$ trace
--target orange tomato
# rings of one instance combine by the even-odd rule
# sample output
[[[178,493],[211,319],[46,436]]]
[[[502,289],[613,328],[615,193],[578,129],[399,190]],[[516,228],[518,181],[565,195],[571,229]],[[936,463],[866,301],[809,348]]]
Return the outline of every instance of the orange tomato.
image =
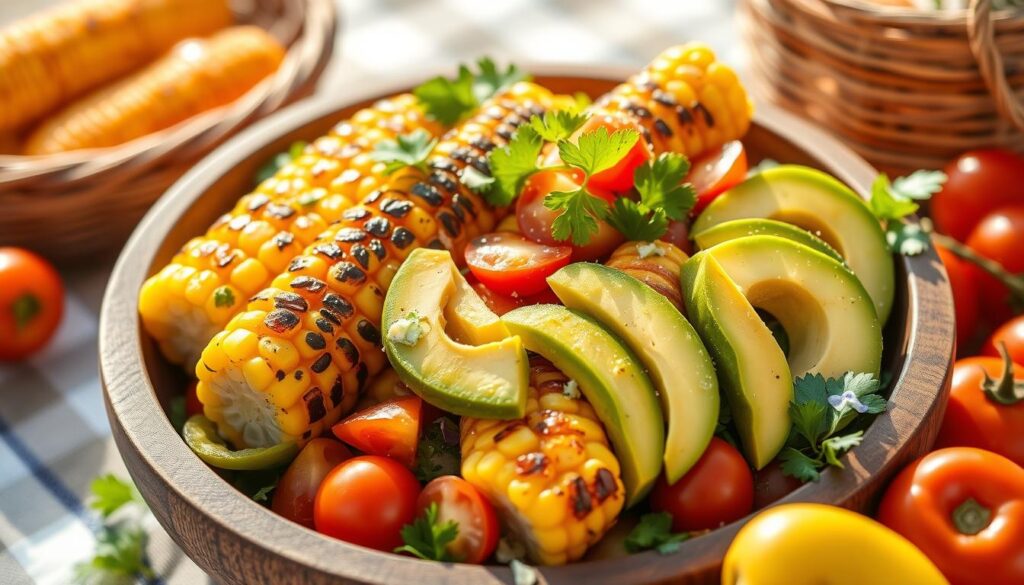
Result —
[[[353,414],[333,426],[332,430],[336,437],[349,445],[366,454],[383,456],[391,458],[410,468],[414,466],[419,439],[420,425],[422,417],[423,401],[417,396],[406,396],[385,401]]]

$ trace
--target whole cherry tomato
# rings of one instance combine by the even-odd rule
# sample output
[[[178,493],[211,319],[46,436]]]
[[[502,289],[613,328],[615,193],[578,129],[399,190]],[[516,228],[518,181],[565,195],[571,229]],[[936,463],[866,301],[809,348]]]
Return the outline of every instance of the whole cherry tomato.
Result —
[[[691,168],[687,181],[691,183],[696,191],[697,197],[696,203],[690,213],[692,217],[696,217],[709,203],[722,193],[743,181],[746,177],[748,170],[747,157],[741,141],[732,141],[699,157],[692,162]]]
[[[669,512],[673,518],[673,530],[678,532],[714,529],[744,517],[753,510],[754,496],[754,487],[752,474],[746,461],[737,449],[722,439],[714,437],[698,462],[675,484],[669,485],[662,474],[650,497],[652,510]]]
[[[1005,358],[982,357],[971,357],[957,361],[954,366],[951,392],[937,442],[937,446],[971,446],[989,450],[1009,458],[1020,465],[1024,465],[1024,367]]]
[[[348,460],[334,468],[324,479],[317,493],[314,506],[314,522],[316,530],[324,534],[362,546],[389,552],[402,545],[401,527],[414,521],[420,486],[410,469],[391,459],[378,456],[360,456]]]
[[[969,344],[975,335],[977,326],[979,307],[977,284],[970,265],[941,245],[934,245],[947,271],[955,305],[956,326],[958,345],[962,347]]]
[[[422,399],[414,395],[390,399],[352,414],[332,427],[332,431],[337,438],[365,454],[385,456],[400,462],[410,468],[414,466],[418,447],[423,407]]]
[[[913,462],[896,477],[882,499],[878,515],[880,521],[905,537],[925,553],[954,585],[1012,585],[1024,583],[1024,469],[1004,457],[984,450],[967,447],[957,447],[937,450]]]
[[[324,479],[331,470],[352,456],[348,448],[336,440],[325,438],[316,438],[307,443],[281,477],[274,491],[271,508],[274,512],[286,518],[309,528],[314,528],[314,503],[319,488]]]
[[[1024,273],[1024,204],[1015,206],[1001,208],[984,217],[971,233],[967,240],[968,246],[983,256],[997,262],[1009,272],[1015,274]],[[1001,323],[1009,319],[1012,315],[1009,292],[1006,286],[976,265],[970,265],[971,271],[977,281],[982,305],[985,309],[984,313],[993,325]],[[1024,178],[1019,181],[1024,184]]]
[[[490,234],[476,238],[470,242],[465,251],[466,262],[472,273],[489,288],[500,294],[521,296],[537,294],[549,288],[545,279],[559,269],[569,263],[572,252],[572,247],[559,245],[553,246],[536,243],[519,235],[505,232]]]
[[[996,357],[1000,356],[999,343],[1004,344],[1007,352],[1012,360],[1019,364],[1024,364],[1024,315],[1009,320],[999,327],[988,339],[983,346],[981,352],[984,355]]]
[[[965,241],[971,232],[984,216],[1002,206],[1024,203],[1024,157],[1003,149],[968,151],[949,164],[945,169],[948,179],[942,190],[931,199],[931,214],[939,231],[947,234],[961,241]]]
[[[19,360],[37,351],[49,341],[59,325],[63,311],[64,293],[62,282],[56,270],[44,259],[26,250],[10,247],[0,247],[0,361]]]
[[[500,530],[496,513],[494,508],[478,489],[464,479],[454,476],[443,476],[435,479],[426,485],[417,500],[417,508],[420,514],[433,503],[437,505],[437,522],[442,525],[452,520],[458,524],[458,533],[455,539],[447,545],[447,551],[459,562],[480,564],[487,560],[497,547]]]

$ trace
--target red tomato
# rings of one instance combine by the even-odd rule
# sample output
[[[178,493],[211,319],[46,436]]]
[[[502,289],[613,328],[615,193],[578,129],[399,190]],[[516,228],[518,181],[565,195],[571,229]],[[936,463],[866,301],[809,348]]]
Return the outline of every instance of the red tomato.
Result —
[[[977,284],[972,273],[970,265],[945,248],[939,245],[934,245],[947,271],[955,305],[956,326],[958,345],[965,346],[970,343],[976,332],[979,308]]]
[[[548,289],[546,278],[562,267],[568,264],[572,253],[572,248],[568,246],[551,246],[534,242],[519,235],[505,232],[491,234],[479,237],[471,241],[465,251],[466,262],[472,273],[485,285],[496,292],[507,295],[532,295]]]
[[[613,166],[590,177],[588,185],[593,188],[619,193],[632,189],[634,185],[634,173],[637,168],[648,161],[651,157],[650,151],[642,138],[638,138],[634,146]],[[600,128],[605,128],[609,134],[622,129],[637,129],[636,125],[620,117],[606,115],[591,117],[575,134],[571,140],[575,142],[581,134],[594,131]]]
[[[376,456],[360,456],[348,460],[334,468],[324,479],[317,493],[314,505],[314,522],[316,530],[326,535],[366,547],[389,552],[402,545],[401,527],[414,521],[420,486],[411,471],[392,459]]]
[[[202,402],[198,399],[197,392],[197,381],[192,381],[186,389],[186,399],[185,403],[186,407],[186,414],[190,417],[197,414],[203,414],[204,412]]]
[[[659,239],[672,244],[688,255],[692,254],[692,243],[689,237],[689,221],[684,221],[670,220],[665,234]]]
[[[327,438],[317,438],[310,441],[300,452],[281,477],[274,491],[271,508],[275,513],[309,528],[314,528],[314,504],[317,492],[326,475],[339,464],[352,457],[350,450],[340,442]]]
[[[697,200],[691,212],[691,216],[696,216],[712,201],[720,194],[745,180],[748,170],[747,158],[743,144],[739,141],[732,141],[719,148],[706,153],[693,161],[687,181],[693,185],[697,193]]]
[[[1000,342],[1004,344],[1012,361],[1024,365],[1024,315],[1008,320],[994,332],[985,343],[980,352],[984,355],[995,357],[1001,357],[996,345]]]
[[[471,282],[471,285],[491,311],[500,316],[523,305],[523,297],[513,297],[496,293],[481,282],[473,278]]]
[[[678,532],[714,529],[744,517],[753,510],[754,496],[753,476],[744,458],[737,449],[722,439],[714,437],[697,464],[675,484],[669,485],[662,474],[650,497],[652,510],[669,512],[673,518],[673,530]]]
[[[968,246],[985,257],[997,262],[1012,274],[1024,273],[1024,205],[1002,208],[984,217],[971,233],[967,240]],[[985,309],[985,314],[993,325],[1004,322],[1013,316],[1013,312],[1009,303],[1009,291],[1003,284],[977,266],[971,265],[970,268],[976,279],[982,305]],[[1024,183],[1024,174],[1022,174],[1019,182]]]
[[[19,360],[37,351],[49,341],[59,325],[63,311],[64,295],[62,282],[56,270],[44,259],[26,250],[10,247],[0,247],[0,329],[0,361]]]
[[[423,401],[417,396],[406,396],[385,401],[353,414],[333,426],[332,430],[336,437],[360,451],[367,454],[389,457],[411,468],[415,465],[416,454],[419,438]]]
[[[557,241],[551,235],[552,224],[561,212],[550,210],[543,205],[544,197],[551,192],[577,190],[579,186],[568,173],[547,171],[539,173],[530,178],[517,201],[516,215],[521,233],[529,239],[539,243],[553,246],[570,243]],[[624,239],[621,234],[604,221],[598,221],[599,230],[585,246],[573,246],[573,261],[594,260],[610,254]],[[612,195],[596,192],[594,193],[610,203],[615,200]]]
[[[1024,203],[1024,157],[1003,149],[993,149],[967,152],[946,166],[945,171],[949,178],[943,189],[931,199],[931,215],[939,231],[947,234],[963,242],[982,218],[996,209],[1007,205]]]
[[[458,525],[458,534],[455,540],[447,545],[447,551],[459,562],[479,564],[485,562],[496,549],[500,530],[495,510],[486,498],[471,484],[462,478],[454,476],[443,476],[435,479],[426,485],[417,500],[417,508],[420,514],[433,503],[437,505],[438,515],[438,523],[443,524],[449,521],[455,521]]]
[[[780,461],[774,460],[762,469],[753,472],[754,482],[754,509],[761,509],[779,500],[804,484],[799,480],[783,473]]]

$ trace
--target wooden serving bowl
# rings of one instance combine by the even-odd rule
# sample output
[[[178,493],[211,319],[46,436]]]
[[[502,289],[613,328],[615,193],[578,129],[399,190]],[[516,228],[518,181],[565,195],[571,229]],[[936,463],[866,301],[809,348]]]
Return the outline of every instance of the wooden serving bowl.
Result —
[[[144,279],[164,265],[188,238],[201,232],[251,186],[252,175],[263,162],[296,140],[314,138],[369,101],[410,87],[422,74],[395,83],[356,90],[341,96],[325,96],[292,107],[250,128],[209,156],[173,186],[143,220],[122,253],[108,287],[101,316],[100,360],[107,410],[116,443],[135,482],[161,524],[192,559],[220,583],[231,584],[418,583],[512,583],[512,575],[507,567],[433,563],[371,550],[328,538],[277,516],[233,488],[196,457],[174,431],[165,413],[168,401],[185,386],[183,373],[163,361],[154,345],[143,333],[137,311],[137,296]],[[846,470],[828,469],[818,483],[804,485],[780,502],[820,502],[869,511],[888,479],[906,463],[927,451],[938,432],[949,387],[954,341],[954,312],[946,274],[933,250],[919,256],[897,258],[897,302],[886,331],[885,370],[894,376],[889,410],[872,421],[862,444],[845,458]],[[727,547],[745,519],[684,542],[679,552],[665,557],[653,552],[539,570],[547,583],[717,583],[720,565]],[[745,143],[754,162],[763,158],[815,166],[833,174],[864,195],[876,172],[852,151],[817,129],[775,108],[761,107]],[[556,91],[602,93],[631,73],[618,69],[543,66],[531,68],[540,83]]]

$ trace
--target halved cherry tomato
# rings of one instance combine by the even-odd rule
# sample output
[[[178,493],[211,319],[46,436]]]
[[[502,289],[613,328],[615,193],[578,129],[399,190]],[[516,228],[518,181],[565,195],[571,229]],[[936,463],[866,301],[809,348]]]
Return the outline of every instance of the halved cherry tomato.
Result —
[[[651,154],[643,139],[639,137],[634,146],[613,166],[590,177],[588,185],[594,189],[601,189],[617,193],[627,191],[633,188],[635,170],[651,158]],[[581,134],[594,131],[600,128],[605,128],[609,134],[625,129],[637,129],[636,125],[618,116],[603,115],[590,117],[570,140],[574,141]]]
[[[332,431],[336,437],[363,453],[388,457],[400,462],[410,468],[414,466],[422,416],[423,402],[418,396],[409,396],[385,401],[361,411],[355,413],[333,426]]]
[[[967,245],[983,256],[997,262],[1010,273],[1015,274],[1024,273],[1024,248],[1021,244],[1024,240],[1024,204],[1001,208],[984,217],[973,230],[967,240]],[[976,279],[982,304],[991,326],[995,326],[1011,318],[1013,314],[1010,303],[1010,294],[1006,286],[977,266],[971,265],[971,271]],[[1024,171],[1018,176],[1024,178]]]
[[[0,361],[19,360],[37,351],[49,341],[59,325],[63,311],[64,293],[62,282],[57,272],[46,260],[26,250],[12,247],[0,247]]]
[[[545,279],[559,269],[568,264],[572,253],[572,248],[568,246],[551,246],[534,242],[519,235],[505,232],[489,234],[472,240],[467,247],[465,253],[466,262],[472,273],[488,287],[498,293],[508,295],[530,295],[538,293],[548,288]]]
[[[981,353],[988,356],[999,357],[998,343],[1003,343],[1011,359],[1018,364],[1024,364],[1024,315],[1014,318],[1004,323],[991,335],[982,348]]]
[[[411,471],[392,459],[376,456],[359,456],[345,461],[330,471],[321,484],[314,503],[314,525],[318,532],[362,546],[389,552],[402,545],[401,528],[415,519],[416,503],[420,490],[420,485]]]
[[[660,239],[661,240],[672,244],[688,255],[692,255],[692,242],[689,237],[689,221],[670,220],[666,232]]]
[[[350,450],[343,444],[333,439],[325,438],[317,438],[310,441],[300,452],[281,477],[274,491],[271,508],[275,513],[309,528],[314,528],[314,502],[320,485],[329,472],[338,465],[352,457]]]
[[[979,307],[977,284],[973,276],[971,266],[944,247],[935,244],[936,250],[946,268],[954,299],[958,345],[962,348],[968,346],[976,333]]]
[[[742,142],[738,141],[731,141],[722,146],[707,153],[692,161],[690,172],[687,179],[695,188],[697,195],[696,203],[691,211],[691,215],[696,216],[712,201],[720,194],[743,181],[746,177],[748,170],[747,158]]]
[[[500,316],[510,311],[523,306],[538,304],[561,304],[560,300],[549,287],[537,294],[526,296],[512,296],[500,294],[490,289],[470,274],[467,280],[491,311]]]
[[[459,562],[480,564],[487,560],[497,547],[500,531],[496,513],[492,505],[472,484],[457,476],[441,476],[428,483],[417,499],[417,509],[420,514],[432,504],[436,504],[438,511],[437,521],[440,525],[454,520],[458,525],[458,533],[456,539],[447,545],[447,551]]]
[[[572,178],[571,173],[547,171],[536,174],[529,179],[517,201],[516,215],[521,234],[535,242],[552,246],[559,245],[567,245],[571,242],[562,242],[554,239],[551,234],[552,224],[561,212],[551,210],[544,206],[543,201],[547,194],[558,191],[575,191],[580,187]],[[610,254],[624,239],[622,234],[603,221],[598,221],[599,231],[593,235],[588,243],[582,246],[573,246],[573,261],[595,260]],[[611,204],[614,200],[614,195],[598,191],[591,191]]]
[[[197,392],[197,381],[192,381],[186,389],[186,398],[185,403],[187,416],[190,417],[197,414],[204,414],[203,403],[198,399]]]
[[[967,152],[949,164],[945,169],[948,179],[942,190],[934,195],[930,203],[931,215],[939,231],[964,242],[982,218],[1000,207],[1016,204],[1024,204],[1024,157],[1002,148]]]
[[[746,461],[737,449],[722,439],[714,437],[698,462],[675,484],[669,485],[662,474],[651,495],[650,501],[653,511],[668,511],[673,516],[673,531],[680,532],[713,529],[742,518],[753,510],[754,496],[753,476]]]

